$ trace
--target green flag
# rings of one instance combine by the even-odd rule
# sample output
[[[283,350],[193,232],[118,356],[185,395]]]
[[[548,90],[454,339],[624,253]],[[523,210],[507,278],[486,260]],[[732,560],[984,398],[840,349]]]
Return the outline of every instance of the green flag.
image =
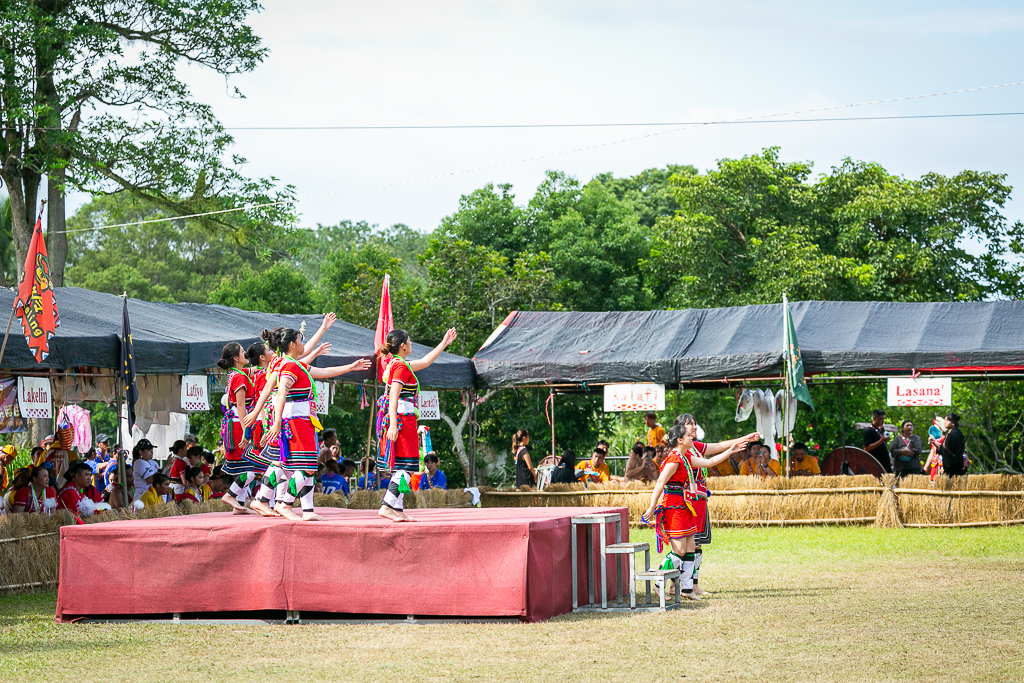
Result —
[[[788,300],[784,294],[783,298],[784,312],[784,356],[788,383],[793,396],[814,410],[814,406],[804,379],[803,363],[795,328],[788,306]]]

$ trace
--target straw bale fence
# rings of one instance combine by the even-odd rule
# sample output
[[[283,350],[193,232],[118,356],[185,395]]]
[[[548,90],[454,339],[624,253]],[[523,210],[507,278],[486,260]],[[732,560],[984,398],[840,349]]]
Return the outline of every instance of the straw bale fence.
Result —
[[[714,526],[784,526],[838,524],[873,524],[880,527],[975,526],[1024,523],[1024,477],[1004,475],[974,475],[964,478],[939,478],[933,487],[926,476],[910,476],[898,483],[889,474],[881,480],[869,475],[828,477],[759,479],[755,477],[709,478],[709,512]],[[530,506],[579,507],[601,506],[626,507],[634,525],[649,505],[652,486],[635,482],[574,485],[553,485],[539,493],[532,490],[482,490],[483,507],[526,507]]]
[[[55,589],[58,583],[59,563],[59,530],[62,526],[75,524],[75,518],[67,511],[60,511],[50,516],[35,514],[14,514],[0,517],[0,594],[31,592]],[[106,511],[82,519],[87,525],[114,521],[150,519],[215,512],[228,512],[232,508],[218,499],[202,504],[187,502],[180,504],[166,503],[139,510]],[[405,495],[405,508],[410,509],[464,507],[471,505],[472,495],[462,490],[447,490],[434,489]],[[332,507],[356,509],[376,509],[380,507],[384,491],[356,491],[349,499],[339,494],[315,494],[314,502],[317,507]]]

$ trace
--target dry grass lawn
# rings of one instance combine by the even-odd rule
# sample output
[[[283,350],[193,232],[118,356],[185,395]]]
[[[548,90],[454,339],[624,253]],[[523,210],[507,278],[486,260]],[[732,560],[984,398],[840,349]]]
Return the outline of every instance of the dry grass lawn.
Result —
[[[1024,681],[1024,527],[1011,528],[894,530],[859,528],[716,529],[714,543],[705,553],[702,584],[716,595],[705,601],[668,614],[618,615],[570,615],[539,624],[373,625],[210,625],[153,623],[54,625],[54,593],[0,598],[0,681],[148,682],[217,681],[492,681],[546,680],[557,681]],[[634,540],[648,532],[632,530]]]

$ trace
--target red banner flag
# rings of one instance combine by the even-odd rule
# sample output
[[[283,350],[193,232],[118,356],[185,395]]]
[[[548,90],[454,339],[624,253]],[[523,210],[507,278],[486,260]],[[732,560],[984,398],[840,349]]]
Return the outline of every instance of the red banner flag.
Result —
[[[382,291],[378,316],[374,340],[375,353],[379,351],[385,340],[388,333],[394,329],[390,297],[390,276],[385,274],[382,287]],[[379,364],[379,377],[383,380],[383,373],[387,366],[386,360],[382,357]]]
[[[38,363],[42,362],[49,356],[49,341],[59,326],[59,316],[49,272],[47,249],[43,235],[40,217],[37,221],[26,258],[23,276],[14,305],[15,314],[21,322],[28,345]]]

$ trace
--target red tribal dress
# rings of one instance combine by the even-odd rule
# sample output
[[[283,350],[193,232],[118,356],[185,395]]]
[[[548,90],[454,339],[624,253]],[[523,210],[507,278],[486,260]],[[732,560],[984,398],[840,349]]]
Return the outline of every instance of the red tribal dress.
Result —
[[[242,390],[245,396],[244,401],[247,412],[251,411],[258,397],[255,391],[253,382],[245,372],[236,370],[230,370],[227,389],[229,407],[225,413],[223,420],[221,433],[225,452],[225,464],[223,468],[223,472],[235,477],[251,468],[243,458],[246,451],[239,446],[244,437],[244,430],[237,411],[236,396],[238,390]]]
[[[257,476],[261,476],[271,463],[266,454],[266,448],[260,446],[266,428],[268,413],[272,413],[273,409],[274,393],[272,393],[265,404],[262,413],[251,426],[251,435],[250,442],[244,454],[245,459],[252,463]],[[271,376],[276,373],[281,361],[280,357],[274,356],[266,370],[258,368],[251,371],[251,377],[254,387],[254,392],[257,397],[261,396]]]
[[[271,462],[279,461],[285,470],[293,471],[298,470],[310,473],[316,472],[318,467],[318,442],[315,428],[311,416],[314,409],[315,387],[306,365],[286,356],[281,362],[278,369],[279,377],[278,392],[283,381],[287,378],[292,378],[293,382],[287,393],[282,418],[281,433],[276,443],[269,443],[265,453]]]
[[[694,441],[694,448],[682,455],[675,448],[669,452],[662,464],[662,469],[670,464],[677,464],[678,468],[665,485],[661,501],[656,511],[656,529],[659,553],[663,544],[674,538],[686,538],[703,531],[706,517],[706,494],[701,494],[701,488],[691,463],[691,459],[695,453],[701,457],[706,449],[706,444]]]
[[[419,439],[417,430],[419,381],[406,360],[395,356],[388,366],[386,371],[385,394],[378,399],[378,411],[376,429],[378,444],[377,464],[379,468],[390,470],[405,470],[411,474],[419,469]],[[396,441],[387,440],[386,433],[390,419],[388,402],[390,397],[390,387],[395,381],[402,384],[396,412],[399,431]]]

